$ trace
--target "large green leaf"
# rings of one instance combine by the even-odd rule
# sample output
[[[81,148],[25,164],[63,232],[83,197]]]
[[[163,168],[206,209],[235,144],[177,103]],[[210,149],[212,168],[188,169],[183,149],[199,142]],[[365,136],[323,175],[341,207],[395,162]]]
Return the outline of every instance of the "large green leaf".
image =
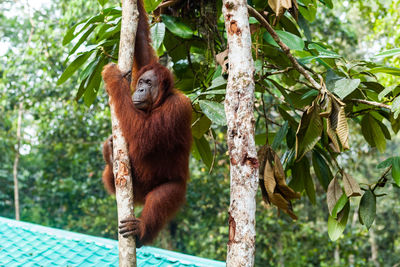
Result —
[[[104,14],[102,13],[88,19],[77,23],[77,25],[75,25],[68,31],[64,37],[63,41],[63,45],[67,44],[68,43],[76,37],[82,32],[89,26],[92,28],[96,27],[96,23],[105,21],[104,20]],[[75,33],[76,26],[84,22],[86,22],[86,24]],[[69,53],[70,55],[74,52],[70,51]],[[90,33],[92,30],[89,32]]]
[[[400,157],[393,157],[392,162],[392,176],[395,182],[399,187],[400,185]]]
[[[201,114],[200,117],[196,119],[194,124],[192,126],[192,135],[197,138],[200,139],[209,129],[211,125],[211,121],[208,117]]]
[[[292,168],[291,167],[292,178],[289,183],[289,187],[298,192],[302,192],[305,188],[306,184],[306,179],[312,178],[310,176],[310,166],[307,157],[303,157],[300,161],[296,162]]]
[[[88,80],[84,95],[84,101],[85,105],[89,106],[92,105],[96,98],[97,93],[99,89],[100,84],[102,80],[101,73],[101,71],[103,67],[107,61],[104,57],[99,62],[94,70],[89,77]]]
[[[359,214],[360,222],[365,225],[368,229],[370,228],[375,218],[376,214],[376,197],[372,191],[368,189],[364,194],[361,199],[359,209]]]
[[[396,48],[388,50],[387,50],[379,53],[374,56],[375,59],[380,59],[393,56],[398,55],[400,54],[400,48]]]
[[[324,158],[318,152],[314,150],[312,156],[312,160],[314,171],[320,183],[323,187],[326,191],[333,176],[328,164],[326,162]]]
[[[320,112],[320,107],[315,103],[306,110],[303,114],[299,125],[297,130],[296,137],[296,158],[298,159],[303,157],[305,153],[311,150],[318,141],[322,133],[323,127],[322,120],[319,114]]]
[[[71,77],[74,72],[80,67],[84,64],[91,54],[93,52],[89,52],[79,56],[70,64],[68,66],[64,71],[60,77],[57,82],[57,85],[59,85],[63,83],[70,77]]]
[[[340,58],[343,57],[333,51],[330,50],[321,45],[322,44],[316,43],[311,43],[308,45],[308,49],[313,50],[313,49],[317,51],[318,53],[318,58]]]
[[[348,201],[342,211],[337,215],[338,219],[333,218],[335,217],[329,216],[328,223],[328,232],[329,236],[332,241],[336,241],[341,235],[345,229],[348,219],[349,212],[350,208],[350,205]]]
[[[393,67],[389,67],[384,66],[380,67],[376,67],[369,70],[369,72],[374,73],[384,73],[393,75],[398,76],[400,76],[400,68]]]
[[[392,103],[391,110],[393,113],[394,111],[394,119],[398,119],[397,118],[400,112],[400,97],[396,97]]]
[[[279,130],[275,136],[272,143],[271,148],[275,151],[282,142],[284,138],[285,138],[288,131],[289,125],[288,126],[288,121],[285,121],[285,122]]]
[[[98,0],[98,3],[103,7],[108,1],[109,0]]]
[[[162,15],[162,19],[167,29],[175,35],[185,39],[190,39],[193,35],[193,30],[188,26],[182,22],[177,19],[177,18],[166,15]]]
[[[160,47],[164,39],[165,33],[165,24],[161,22],[157,23],[156,23],[151,27],[150,31],[152,40],[153,47],[156,51]]]
[[[340,213],[343,209],[347,203],[349,199],[348,198],[345,194],[342,194],[340,198],[337,201],[332,210],[331,215],[333,218],[337,219],[338,213]]]
[[[87,19],[86,19],[79,22],[74,25],[69,29],[68,30],[64,36],[62,43],[64,46],[67,44],[76,37],[76,34],[74,33],[77,27],[78,26],[83,23],[87,21]]]
[[[200,139],[194,138],[194,149],[196,154],[197,152],[200,156],[205,165],[209,168],[211,168],[212,160],[213,156],[210,148],[209,143],[205,138],[203,135]]]
[[[215,89],[218,88],[222,87],[226,87],[227,81],[221,76],[220,76],[216,77],[216,78],[212,80],[212,82],[210,86],[207,90]]]
[[[214,101],[204,100],[199,100],[199,104],[202,110],[207,117],[213,122],[217,124],[222,126],[226,125],[226,120],[225,116],[224,105],[220,103]]]
[[[146,12],[150,13],[151,12],[155,10],[162,1],[163,0],[144,0],[144,4]]]
[[[384,97],[391,92],[398,86],[396,85],[392,85],[394,86],[389,86],[387,87],[379,93],[378,98],[380,100],[384,99],[382,98]]]
[[[354,91],[358,87],[360,83],[360,79],[351,79],[343,78],[345,79],[341,79],[335,82],[335,86],[333,91],[339,98],[343,99]]]
[[[309,167],[307,172],[305,172],[305,174],[304,185],[306,193],[311,203],[315,205],[316,203],[316,195],[314,183],[312,178],[310,174]]]
[[[311,22],[313,22],[315,19],[317,10],[317,6],[316,1],[309,1],[315,3],[309,3],[308,2],[307,7],[303,7],[303,6],[299,4],[298,7],[300,12],[303,16],[306,19]]]
[[[291,50],[302,50],[304,49],[305,45],[304,41],[299,37],[289,32],[277,30],[276,32],[279,37],[283,43],[287,45]],[[268,32],[265,32],[263,36],[264,40],[268,43],[277,47],[279,47],[279,46]]]
[[[379,151],[384,152],[386,148],[386,143],[385,136],[379,124],[373,116],[369,114],[365,114],[361,121],[361,130],[364,137],[371,147],[377,147]]]
[[[392,165],[393,159],[393,157],[390,157],[386,159],[378,164],[377,167],[378,169],[385,168],[386,168]]]

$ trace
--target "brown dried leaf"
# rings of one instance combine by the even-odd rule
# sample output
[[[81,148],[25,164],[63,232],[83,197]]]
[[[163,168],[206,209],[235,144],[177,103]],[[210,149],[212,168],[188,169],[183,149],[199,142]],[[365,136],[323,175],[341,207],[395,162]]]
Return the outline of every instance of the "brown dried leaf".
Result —
[[[292,0],[268,0],[268,3],[269,5],[276,15],[277,18],[281,17],[287,9],[293,8],[292,7]]]
[[[348,138],[349,140],[349,132],[347,120],[345,113],[345,111],[344,106],[340,106],[340,108],[338,116],[338,120],[337,125],[336,132],[342,145],[343,149],[349,149]]]
[[[338,137],[336,133],[332,128],[330,125],[329,121],[329,117],[328,119],[327,128],[327,134],[329,138],[331,141],[332,149],[337,153],[339,153],[341,151],[340,149]]]
[[[294,214],[292,206],[290,202],[291,201],[286,200],[283,196],[278,193],[275,193],[271,195],[271,203],[278,207],[278,208],[283,210],[286,213],[293,219],[296,220],[297,218],[298,217]]]
[[[272,204],[281,209],[291,217],[296,220],[297,218],[293,211],[291,202],[290,201],[291,199],[300,198],[300,193],[294,192],[291,188],[287,186],[285,176],[284,170],[279,158],[269,145],[265,145],[259,149],[258,154],[258,159],[260,163],[260,167],[259,170],[260,174],[260,178],[259,182],[262,193],[263,200],[267,204]]]
[[[264,184],[264,180],[263,179],[259,179],[259,185],[261,189],[262,197],[266,206],[269,206],[270,204],[270,200]]]
[[[266,164],[265,165],[264,174],[263,179],[264,177],[264,183],[267,193],[270,195],[274,193],[276,185],[276,183],[274,175],[274,169],[272,166],[272,162],[267,158]]]
[[[340,151],[340,149],[338,141],[340,141],[343,149],[349,149],[348,139],[349,137],[349,133],[346,115],[345,116],[344,103],[340,102],[331,96],[330,103],[331,101],[331,111],[327,121],[327,131],[328,135],[331,139],[337,150]]]
[[[327,192],[327,204],[330,215],[331,214],[333,209],[335,206],[335,205],[343,193],[337,178],[336,175],[331,181],[328,187]]]
[[[216,55],[216,60],[219,65],[221,65],[222,69],[222,73],[226,73],[228,72],[227,67],[228,62],[229,64],[229,60],[227,59],[228,55],[228,49],[226,49],[226,50]]]
[[[347,197],[361,196],[361,190],[359,184],[354,180],[355,179],[345,172],[342,173],[343,177],[343,183],[345,192]]]
[[[274,171],[275,179],[278,184],[278,190],[282,193],[283,197],[287,200],[295,199],[299,199],[301,195],[299,194],[301,193],[296,192],[291,188],[287,185],[284,170],[279,158],[277,154],[274,151]]]

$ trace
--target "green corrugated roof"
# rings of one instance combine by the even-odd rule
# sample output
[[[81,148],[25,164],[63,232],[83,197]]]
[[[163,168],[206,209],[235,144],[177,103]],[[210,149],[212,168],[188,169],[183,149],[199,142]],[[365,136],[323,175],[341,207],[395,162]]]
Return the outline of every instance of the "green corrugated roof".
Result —
[[[57,229],[0,217],[0,266],[95,266],[118,266],[118,242],[115,240],[90,236],[88,235]],[[155,266],[159,267],[182,266],[220,267],[225,266],[224,262],[216,261],[188,255],[157,248],[145,246],[137,250],[137,259],[139,267]]]

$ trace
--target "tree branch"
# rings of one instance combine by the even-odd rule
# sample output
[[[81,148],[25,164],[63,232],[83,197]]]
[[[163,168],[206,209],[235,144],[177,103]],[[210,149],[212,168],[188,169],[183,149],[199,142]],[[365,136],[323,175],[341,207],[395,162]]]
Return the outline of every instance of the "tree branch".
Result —
[[[312,85],[315,89],[320,90],[322,89],[322,86],[311,77],[303,67],[299,64],[295,58],[291,53],[289,47],[281,41],[279,37],[275,31],[265,18],[256,10],[252,7],[248,5],[249,14],[256,18],[267,30],[275,41],[281,48],[283,51],[287,56],[292,63],[293,67],[301,73]]]
[[[372,106],[383,108],[391,110],[391,107],[388,105],[381,103],[371,101],[362,99],[351,99],[352,102],[360,103]]]

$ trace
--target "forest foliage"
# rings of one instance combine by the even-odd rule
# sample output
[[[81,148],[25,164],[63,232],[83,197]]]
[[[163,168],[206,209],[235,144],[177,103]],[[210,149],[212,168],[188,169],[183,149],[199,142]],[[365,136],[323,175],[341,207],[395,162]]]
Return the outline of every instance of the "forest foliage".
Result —
[[[332,254],[340,247],[342,263],[348,263],[351,255],[360,264],[367,260],[372,244],[367,228],[379,233],[374,242],[391,251],[400,238],[396,232],[399,215],[400,156],[397,151],[400,107],[399,28],[392,23],[400,17],[396,11],[396,1],[360,1],[341,3],[337,1],[297,0],[287,12],[278,6],[279,1],[252,0],[248,3],[272,26],[280,40],[289,48],[291,54],[317,86],[293,65],[288,54],[254,15],[249,17],[252,35],[256,90],[255,117],[255,139],[260,151],[260,190],[257,214],[257,263],[274,262],[333,263]],[[60,1],[40,10],[34,10],[24,21],[5,13],[0,16],[4,22],[2,38],[11,45],[0,63],[0,111],[3,115],[0,121],[0,160],[5,163],[0,169],[0,178],[8,185],[0,190],[0,215],[13,217],[12,170],[15,142],[16,106],[21,100],[24,104],[24,134],[20,167],[22,218],[34,222],[109,237],[116,237],[115,207],[114,199],[105,193],[99,180],[102,166],[100,143],[110,132],[108,107],[100,73],[105,64],[117,61],[121,15],[121,9],[117,1]],[[191,177],[186,206],[157,242],[159,246],[207,257],[224,259],[227,239],[227,209],[229,201],[229,165],[225,140],[226,122],[223,105],[227,74],[226,39],[220,1],[179,1],[174,5],[161,10],[157,8],[161,1],[145,0],[146,9],[150,16],[153,45],[161,61],[171,67],[176,78],[175,85],[191,99],[193,107]],[[265,209],[266,204],[276,206],[290,215],[276,215],[275,209]],[[381,249],[377,261],[384,262],[387,251]],[[4,1],[5,10],[12,10],[13,3]],[[31,34],[32,46],[26,47],[27,39]]]

